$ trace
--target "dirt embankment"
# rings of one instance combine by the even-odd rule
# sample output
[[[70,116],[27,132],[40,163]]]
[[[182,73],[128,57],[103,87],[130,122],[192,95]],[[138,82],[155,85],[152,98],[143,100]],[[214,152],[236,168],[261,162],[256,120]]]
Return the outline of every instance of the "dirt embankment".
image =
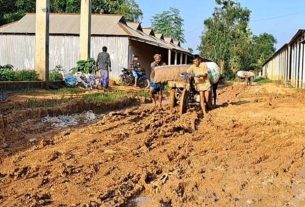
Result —
[[[123,112],[111,113],[95,123],[90,125],[62,130],[55,135],[45,136],[42,142],[27,150],[1,160],[0,169],[0,206],[305,206],[305,169],[304,164],[305,142],[305,101],[303,93],[270,85],[248,87],[241,85],[234,85],[220,89],[220,107],[212,111],[202,121],[195,109],[182,116],[167,109],[155,110],[148,105],[129,109]]]
[[[42,119],[47,116],[53,117],[63,115],[68,115],[91,111],[98,114],[108,113],[112,111],[125,109],[128,107],[136,106],[141,104],[141,100],[139,98],[131,97],[122,97],[122,99],[110,103],[96,102],[81,99],[77,99],[61,104],[57,104],[52,107],[47,108],[45,107],[27,108],[25,103],[12,103],[14,104],[18,104],[18,110],[14,110],[6,111],[0,114],[0,147],[4,141],[5,148],[0,149],[0,155],[1,157],[14,154],[14,153],[27,148],[44,139],[45,136],[52,136],[57,133],[59,129],[51,126],[51,124],[42,122]]]

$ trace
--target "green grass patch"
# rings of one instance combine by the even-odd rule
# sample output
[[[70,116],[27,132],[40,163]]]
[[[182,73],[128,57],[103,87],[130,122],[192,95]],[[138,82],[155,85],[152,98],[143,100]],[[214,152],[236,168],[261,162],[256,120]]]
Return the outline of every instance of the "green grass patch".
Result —
[[[56,91],[53,91],[54,94],[77,94],[75,95],[83,93],[87,91],[86,89],[78,88],[79,87],[71,88],[66,87],[62,88]]]
[[[272,81],[266,78],[260,78],[262,79],[258,79],[254,81],[255,83],[259,84],[263,84],[272,83]]]
[[[91,102],[104,102],[108,103],[117,101],[122,99],[123,98],[128,96],[129,95],[125,92],[121,91],[116,91],[114,92],[103,93],[87,94],[83,95],[82,98]]]
[[[134,95],[138,97],[143,97],[147,98],[150,97],[149,91],[145,90],[143,90],[138,92]]]
[[[26,108],[37,108],[41,107],[46,108],[52,108],[59,105],[69,102],[72,99],[53,99],[41,100],[33,98],[31,98],[26,101]]]

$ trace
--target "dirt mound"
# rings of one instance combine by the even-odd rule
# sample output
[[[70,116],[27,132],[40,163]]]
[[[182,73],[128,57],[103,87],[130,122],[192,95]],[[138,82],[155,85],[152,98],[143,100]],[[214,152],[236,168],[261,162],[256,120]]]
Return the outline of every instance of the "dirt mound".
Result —
[[[220,107],[212,111],[203,120],[195,108],[181,117],[176,111],[171,111],[167,108],[161,109],[154,109],[149,105],[131,108],[124,111],[111,113],[95,123],[77,128],[70,128],[45,136],[43,140],[27,150],[1,160],[0,169],[0,206],[304,206],[304,190],[305,174],[304,166],[305,142],[304,138],[305,128],[305,104],[298,99],[303,93],[291,93],[289,98],[270,92],[262,86],[248,87],[241,85],[234,85],[220,89]],[[246,95],[256,93],[257,87],[266,92],[254,97]],[[271,98],[272,105],[268,104]]]

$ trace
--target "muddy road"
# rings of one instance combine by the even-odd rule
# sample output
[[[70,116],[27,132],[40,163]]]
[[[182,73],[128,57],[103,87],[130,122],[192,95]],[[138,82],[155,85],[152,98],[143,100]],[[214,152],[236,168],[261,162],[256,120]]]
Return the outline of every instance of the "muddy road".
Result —
[[[93,123],[62,129],[40,132],[37,127],[31,130],[32,136],[41,137],[40,141],[12,154],[2,154],[0,165],[0,206],[6,207],[33,206],[110,206],[144,206],[149,207],[162,206],[166,207],[203,206],[305,206],[305,167],[304,163],[305,145],[305,93],[270,84],[249,87],[238,84],[219,89],[219,107],[211,112],[203,119],[194,109],[182,116],[166,108],[159,110],[152,109],[151,105],[143,105],[118,112],[111,113]],[[32,132],[37,129],[37,135]]]

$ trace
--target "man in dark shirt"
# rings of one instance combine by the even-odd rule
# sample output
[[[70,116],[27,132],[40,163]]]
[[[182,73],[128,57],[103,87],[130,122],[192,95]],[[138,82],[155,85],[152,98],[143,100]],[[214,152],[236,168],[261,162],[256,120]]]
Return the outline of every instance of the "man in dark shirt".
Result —
[[[154,62],[151,63],[151,67],[150,82],[151,80],[150,87],[150,95],[155,105],[156,105],[156,101],[157,99],[156,95],[158,95],[159,100],[160,104],[160,108],[162,105],[162,95],[163,87],[162,83],[154,83],[153,80],[154,82],[155,71],[155,67],[167,65],[163,62],[162,61],[162,57],[160,54],[156,54],[155,56],[154,54]]]
[[[104,46],[102,50],[104,51],[100,53],[99,53],[97,58],[96,65],[101,76],[101,85],[105,88],[103,89],[107,89],[109,85],[109,72],[111,72],[111,62],[109,53],[107,53],[107,47]]]

